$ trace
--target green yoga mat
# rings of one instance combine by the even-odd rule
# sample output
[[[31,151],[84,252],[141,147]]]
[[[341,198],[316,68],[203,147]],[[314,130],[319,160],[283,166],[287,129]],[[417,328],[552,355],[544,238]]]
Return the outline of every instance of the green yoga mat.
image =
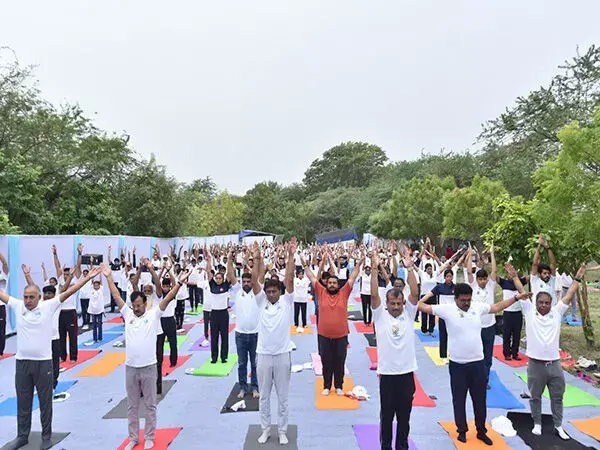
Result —
[[[228,357],[228,361],[224,365],[220,360],[213,364],[208,360],[199,368],[193,369],[191,375],[200,376],[224,377],[229,375],[238,361],[238,355],[230,353]]]
[[[188,310],[186,311],[185,312],[186,315],[202,315],[203,313],[203,306],[201,305],[199,305],[197,311]]]
[[[177,335],[177,348],[180,349],[181,345],[188,339],[188,335],[187,334],[185,335]],[[165,350],[169,350],[170,348],[169,344],[168,339],[165,338],[164,348]]]
[[[566,407],[593,406],[600,406],[600,399],[593,395],[575,386],[567,384],[563,398],[563,406]],[[527,373],[523,372],[520,372],[515,374],[527,384]],[[544,397],[549,398],[548,388],[546,388],[543,393]]]
[[[353,311],[355,308],[353,304],[349,303],[348,302],[347,310],[349,311]]]

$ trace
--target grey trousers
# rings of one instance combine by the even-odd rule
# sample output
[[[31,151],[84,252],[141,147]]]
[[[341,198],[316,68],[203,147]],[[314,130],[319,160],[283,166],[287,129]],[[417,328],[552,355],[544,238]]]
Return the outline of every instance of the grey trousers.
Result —
[[[126,366],[126,380],[128,423],[129,436],[132,442],[139,442],[139,405],[142,400],[146,409],[145,426],[145,441],[154,440],[157,420],[156,415],[157,391],[157,372],[156,363],[152,365],[138,368]]]
[[[278,402],[278,433],[286,433],[288,424],[288,401],[289,387],[291,375],[291,352],[276,355],[257,354],[257,370],[259,389],[260,394],[259,407],[262,430],[270,430],[271,420],[270,404],[272,387],[275,386]]]
[[[542,402],[541,397],[546,387],[548,387],[554,426],[558,427],[562,425],[563,413],[563,395],[565,391],[565,383],[564,374],[559,360],[555,360],[550,362],[541,361],[529,358],[527,371],[528,379],[528,387],[531,395],[530,404],[531,412],[534,424],[542,425]]]
[[[17,438],[28,440],[31,428],[32,408],[34,393],[34,387],[37,391],[37,395],[39,400],[41,424],[42,428],[42,440],[50,440],[52,433],[52,412],[53,384],[54,381],[52,360],[16,360],[15,381],[15,386],[17,397],[17,407],[18,411],[17,422],[18,434]]]

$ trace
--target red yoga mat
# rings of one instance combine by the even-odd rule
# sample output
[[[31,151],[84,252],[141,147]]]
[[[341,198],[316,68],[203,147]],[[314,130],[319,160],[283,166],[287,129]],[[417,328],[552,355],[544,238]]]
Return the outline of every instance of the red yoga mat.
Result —
[[[91,359],[98,355],[102,350],[98,349],[94,350],[78,350],[78,358],[76,362],[72,362],[68,360],[64,362],[61,362],[60,366],[61,370],[63,368],[66,370],[70,369]]]
[[[184,364],[191,358],[191,355],[178,356],[177,363],[175,367],[170,367],[169,355],[164,355],[163,359],[162,370],[162,376],[165,377]]]
[[[5,353],[1,356],[0,357],[0,361],[11,357],[16,355],[14,354],[16,353]]]
[[[177,428],[156,429],[153,450],[167,450],[167,449],[171,442],[175,440],[175,439],[182,429],[181,426]],[[144,447],[144,430],[140,430],[139,442],[134,448],[134,450],[142,450]],[[117,450],[124,450],[130,441],[129,437],[124,440]]]
[[[521,357],[521,360],[505,360],[503,353],[503,345],[494,345],[493,352],[493,356],[500,361],[512,367],[522,367],[527,365],[528,361],[528,357],[525,355],[519,352],[519,357]]]
[[[120,315],[119,315],[107,321],[106,323],[117,323],[115,324],[123,323],[123,317]]]
[[[310,320],[313,325],[316,325],[316,315],[314,314],[310,314]]]
[[[360,322],[353,322],[355,328],[358,333],[374,333],[374,328],[372,324],[370,325],[365,325],[364,323]]]

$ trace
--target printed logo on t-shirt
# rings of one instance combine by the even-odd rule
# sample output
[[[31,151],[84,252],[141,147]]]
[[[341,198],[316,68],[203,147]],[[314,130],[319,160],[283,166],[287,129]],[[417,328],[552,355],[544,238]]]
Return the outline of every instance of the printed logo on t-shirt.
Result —
[[[392,337],[399,337],[400,335],[400,329],[398,325],[392,325],[392,331],[391,329],[392,335]]]

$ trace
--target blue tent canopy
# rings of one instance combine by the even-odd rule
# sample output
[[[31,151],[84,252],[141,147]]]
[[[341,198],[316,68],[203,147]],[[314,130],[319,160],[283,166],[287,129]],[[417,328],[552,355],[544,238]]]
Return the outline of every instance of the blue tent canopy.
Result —
[[[343,229],[319,234],[315,237],[318,244],[330,243],[334,243],[346,241],[357,240],[358,237],[354,229]]]
[[[275,236],[275,234],[265,232],[250,230],[244,230],[240,231],[239,236],[240,242],[244,237],[253,236]]]

